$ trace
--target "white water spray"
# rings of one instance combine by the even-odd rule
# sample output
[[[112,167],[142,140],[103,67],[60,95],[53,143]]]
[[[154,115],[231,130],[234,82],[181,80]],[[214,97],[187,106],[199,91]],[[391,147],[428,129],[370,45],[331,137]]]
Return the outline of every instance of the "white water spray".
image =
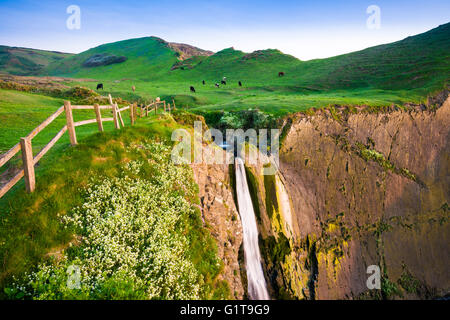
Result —
[[[251,198],[247,183],[245,168],[242,159],[237,157],[235,160],[236,186],[237,200],[243,228],[243,237],[245,260],[248,284],[248,295],[251,300],[270,300],[261,264],[261,258],[258,243],[258,234],[255,216]]]

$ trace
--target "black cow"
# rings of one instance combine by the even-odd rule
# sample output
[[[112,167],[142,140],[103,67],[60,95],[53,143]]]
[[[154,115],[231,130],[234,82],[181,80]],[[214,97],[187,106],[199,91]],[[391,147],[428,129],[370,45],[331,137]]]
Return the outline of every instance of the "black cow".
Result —
[[[196,92],[194,87],[192,86],[190,86],[190,91],[194,93]]]
[[[102,89],[103,91],[104,87],[103,89],[103,85],[104,84],[101,83],[97,84],[97,86],[96,90]]]
[[[285,76],[285,73],[284,72],[280,72],[279,71],[278,76],[281,77]]]
[[[202,82],[203,86],[204,85],[206,84],[204,79]]]
[[[242,82],[240,81],[239,80],[238,84],[241,88],[242,86]]]
[[[215,87],[219,88],[220,87],[219,83],[215,83]]]
[[[221,83],[221,84],[226,85],[227,84],[226,81],[222,80]]]

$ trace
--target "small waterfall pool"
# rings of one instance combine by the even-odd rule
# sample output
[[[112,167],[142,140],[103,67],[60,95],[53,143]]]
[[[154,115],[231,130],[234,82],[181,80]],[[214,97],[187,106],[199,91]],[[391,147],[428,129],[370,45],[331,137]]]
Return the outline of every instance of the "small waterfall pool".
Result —
[[[245,260],[248,283],[248,295],[251,300],[269,300],[270,298],[267,289],[267,285],[265,280],[261,263],[261,257],[258,242],[258,233],[255,215],[250,194],[247,183],[245,169],[243,160],[237,156],[235,159],[236,191],[238,204],[243,230],[243,239]]]

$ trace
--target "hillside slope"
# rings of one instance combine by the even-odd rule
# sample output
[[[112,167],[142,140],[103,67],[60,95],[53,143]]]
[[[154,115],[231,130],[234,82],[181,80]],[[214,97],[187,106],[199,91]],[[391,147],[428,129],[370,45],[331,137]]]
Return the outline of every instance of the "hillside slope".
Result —
[[[85,77],[101,79],[116,79],[127,78],[149,80],[158,79],[168,73],[174,64],[180,61],[197,56],[208,56],[214,53],[185,44],[169,43],[157,37],[145,37],[143,38],[131,39],[102,45],[88,50],[70,58],[51,64],[44,73],[51,75],[63,75],[73,77]]]
[[[102,45],[88,50],[77,55],[56,63],[52,64],[47,68],[46,73],[50,75],[63,75],[73,77],[85,77],[103,79],[119,79],[128,77],[135,78],[155,79],[163,73],[168,72],[171,66],[178,60],[175,51],[170,48],[166,42],[161,39],[153,37],[144,37],[146,38],[131,39]],[[110,64],[91,67],[88,67],[84,64],[90,59],[97,55],[101,55],[109,57],[126,57],[125,61]]]
[[[223,74],[234,80],[243,80],[270,85],[287,85],[319,90],[366,88],[387,89],[408,89],[423,88],[430,89],[441,88],[450,78],[450,22],[425,33],[410,37],[400,41],[330,58],[313,60],[303,62],[291,56],[284,54],[277,50],[262,50],[247,54],[230,48],[219,52],[197,63],[189,70],[178,70],[174,73],[189,78],[201,76],[205,78],[220,79]],[[282,78],[276,77],[279,71],[285,72],[286,76]]]
[[[7,73],[15,75],[37,75],[41,73],[45,67],[54,62],[73,56],[73,54],[52,51],[48,51],[16,47],[0,46],[0,69],[2,73]]]
[[[258,50],[251,53],[247,53],[231,48],[227,48],[209,57],[195,60],[191,68],[187,70],[177,70],[173,72],[171,76],[183,79],[203,79],[211,81],[216,81],[220,80],[225,76],[232,81],[242,80],[246,82],[250,81],[256,83],[264,81],[272,83],[279,79],[277,77],[278,72],[291,69],[302,62],[293,56],[284,54],[280,51],[275,49]]]
[[[295,83],[314,86],[325,89],[334,88],[373,87],[383,89],[410,89],[414,88],[439,86],[450,78],[450,22],[429,31],[397,42],[373,47],[360,51],[326,59],[308,61],[290,70],[288,76],[292,78]]]
[[[224,75],[231,81],[243,80],[249,85],[282,86],[322,90],[366,88],[383,89],[408,89],[423,88],[428,90],[441,88],[449,80],[450,68],[450,22],[425,33],[409,37],[401,41],[369,48],[364,50],[325,59],[303,61],[274,49],[260,50],[250,53],[228,48],[214,54],[188,45],[172,44],[155,37],[149,37],[127,40],[103,45],[54,63],[47,68],[46,73],[51,75],[105,79],[117,79],[124,78],[167,81],[219,81]],[[89,68],[82,64],[95,55],[107,55],[115,57],[126,57],[126,61],[108,65]],[[287,75],[281,78],[277,76],[281,70]]]

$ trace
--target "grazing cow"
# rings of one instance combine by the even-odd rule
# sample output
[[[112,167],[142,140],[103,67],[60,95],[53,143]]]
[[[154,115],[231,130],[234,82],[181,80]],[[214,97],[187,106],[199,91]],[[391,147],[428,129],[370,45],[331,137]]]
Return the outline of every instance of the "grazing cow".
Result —
[[[132,86],[132,90],[134,93],[136,89],[134,85]]]
[[[103,91],[104,87],[103,89],[103,85],[104,84],[101,83],[97,84],[97,86],[96,90],[102,89]]]
[[[226,81],[222,80],[221,83],[221,84],[226,85]]]
[[[215,83],[215,87],[218,88],[220,87],[219,83]]]
[[[285,76],[285,73],[284,72],[280,72],[279,71],[278,76],[281,77]]]
[[[240,81],[239,80],[238,84],[241,88],[242,86],[242,82]]]
[[[204,85],[206,84],[204,79],[202,82],[203,86]]]
[[[196,92],[194,87],[192,86],[190,86],[190,91],[194,93]]]
[[[224,76],[222,80],[226,82],[227,78],[225,77]]]

